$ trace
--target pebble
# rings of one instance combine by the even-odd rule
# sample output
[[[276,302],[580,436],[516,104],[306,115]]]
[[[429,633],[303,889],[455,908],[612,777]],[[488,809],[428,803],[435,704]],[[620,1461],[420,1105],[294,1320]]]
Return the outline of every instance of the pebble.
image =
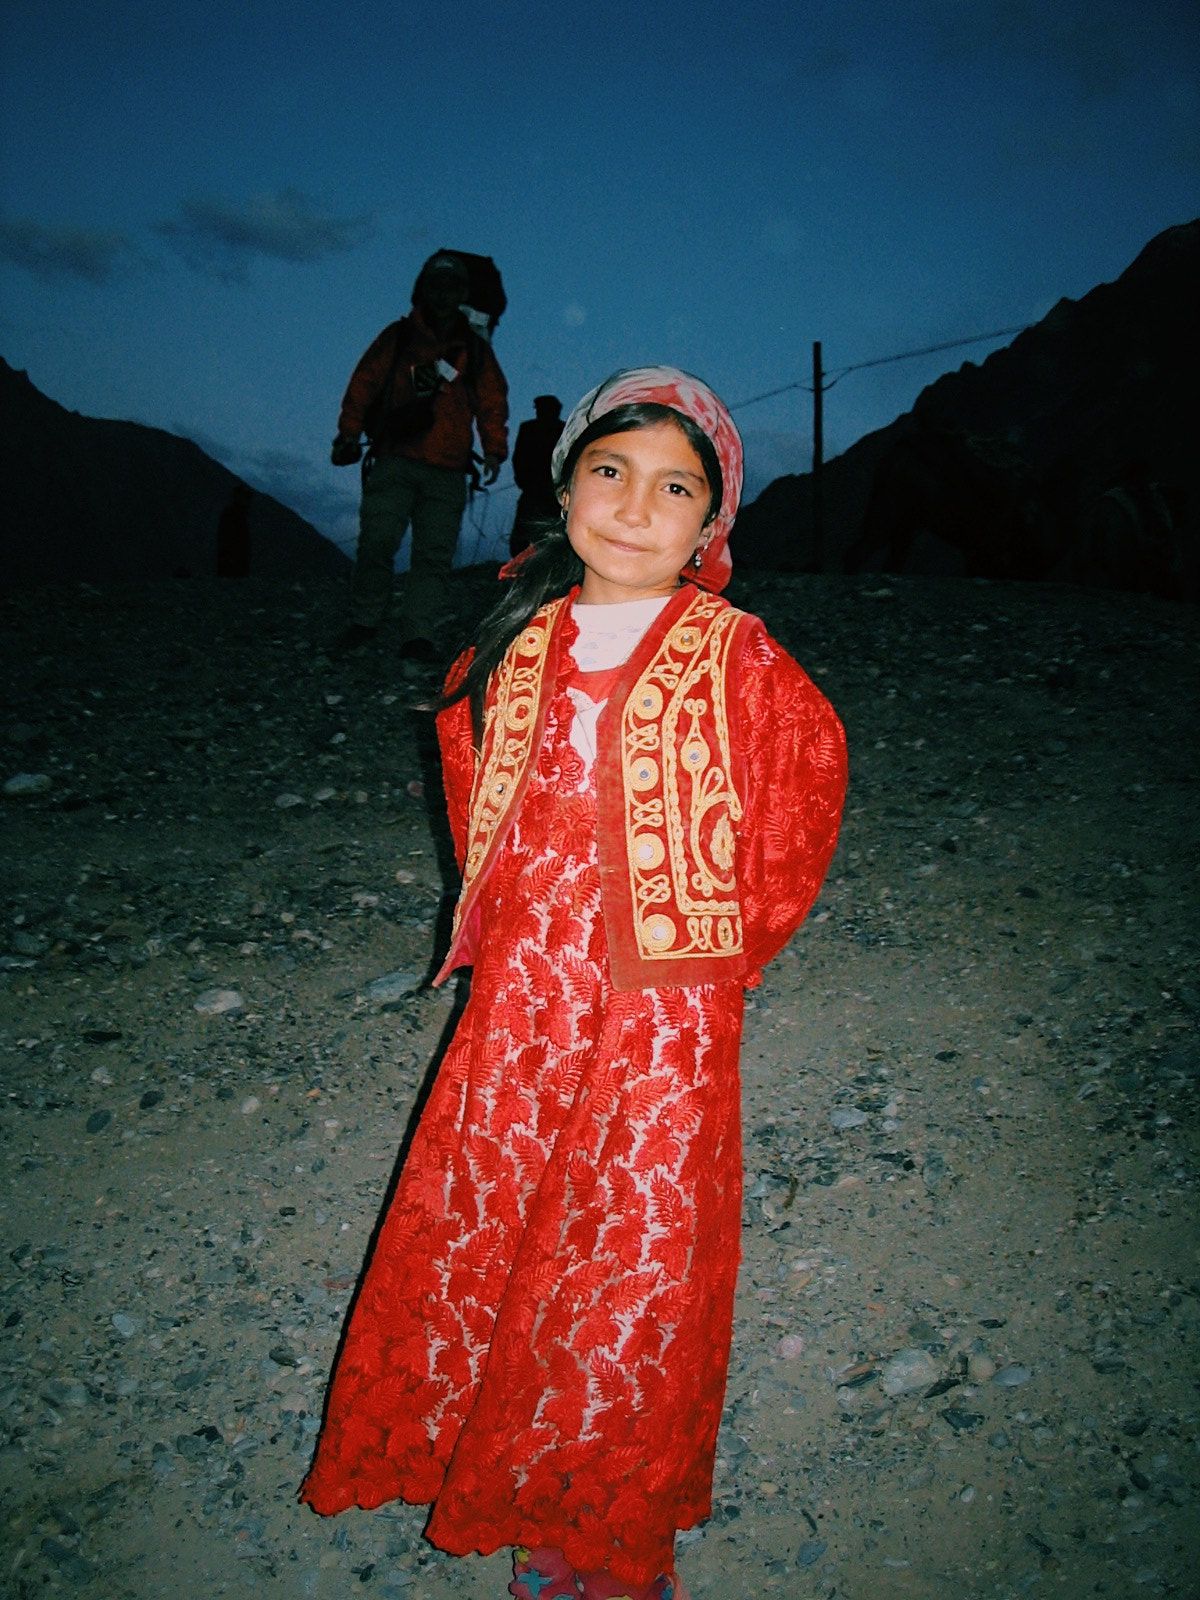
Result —
[[[880,1372],[880,1381],[885,1393],[892,1397],[928,1387],[937,1381],[940,1374],[937,1364],[927,1351],[912,1346],[896,1352],[884,1365]]]
[[[241,1113],[244,1115],[251,1115],[260,1109],[261,1103],[258,1097],[252,1095],[246,1097],[241,1104]]]
[[[827,1542],[820,1539],[814,1539],[808,1541],[797,1550],[796,1559],[798,1565],[805,1568],[815,1565],[825,1553],[828,1547]]]
[[[989,1355],[979,1353],[968,1356],[967,1373],[968,1377],[972,1382],[981,1383],[989,1381],[996,1373],[996,1365]]]
[[[41,1398],[54,1407],[60,1409],[64,1407],[82,1408],[88,1400],[88,1391],[82,1383],[59,1380],[50,1380],[42,1386],[39,1392]]]
[[[292,792],[284,792],[277,795],[274,802],[277,808],[285,810],[304,806],[306,802],[303,796]]]
[[[993,1381],[997,1386],[1005,1388],[1014,1388],[1022,1386],[1030,1380],[1032,1376],[1031,1370],[1023,1365],[1012,1364],[996,1372]]]
[[[65,1576],[72,1582],[80,1585],[89,1583],[95,1574],[91,1564],[81,1557],[72,1549],[58,1540],[47,1537],[42,1539],[40,1547],[41,1553]]]
[[[804,1353],[805,1343],[803,1337],[795,1334],[787,1334],[780,1339],[777,1346],[777,1355],[784,1360],[791,1361],[799,1358]]]
[[[857,1108],[838,1107],[829,1113],[829,1121],[836,1130],[843,1131],[861,1126],[869,1121],[868,1115]]]
[[[234,989],[214,988],[203,991],[194,1002],[194,1010],[203,1015],[217,1015],[240,1009],[245,1005],[244,999],[240,992]]]
[[[984,1420],[983,1416],[978,1413],[967,1412],[957,1407],[948,1407],[941,1414],[956,1433],[963,1432],[969,1432],[980,1425]]]
[[[401,969],[384,975],[368,983],[363,990],[366,997],[373,1001],[382,1003],[397,1000],[411,993],[420,986],[425,974]]]
[[[52,786],[53,779],[48,774],[20,772],[7,779],[3,787],[4,794],[10,796],[22,796],[42,793],[48,791]]]
[[[121,1312],[112,1314],[111,1325],[121,1337],[127,1339],[131,1338],[140,1330],[141,1324],[140,1319]]]
[[[921,1171],[922,1181],[927,1189],[933,1190],[945,1183],[947,1176],[947,1170],[944,1156],[936,1150],[932,1150],[927,1153]]]

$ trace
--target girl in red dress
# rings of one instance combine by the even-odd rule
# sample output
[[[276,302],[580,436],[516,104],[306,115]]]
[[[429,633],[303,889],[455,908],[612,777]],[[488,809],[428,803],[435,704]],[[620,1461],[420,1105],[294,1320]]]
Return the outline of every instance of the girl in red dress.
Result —
[[[846,780],[845,737],[831,706],[758,621],[718,597],[731,569],[726,543],[741,491],[741,443],[727,410],[703,383],[671,368],[618,372],[579,403],[566,425],[553,461],[563,520],[506,570],[507,591],[451,674],[438,722],[449,811],[464,882],[444,971],[473,964],[472,993],[423,1114],[358,1297],[330,1389],[324,1426],[301,1496],[321,1514],[398,1499],[431,1504],[427,1538],[454,1554],[513,1546],[516,1600],[681,1600],[673,1539],[710,1514],[712,1467],[726,1379],[739,1248],[742,1170],[738,1062],[744,995],[812,906],[834,850]]]

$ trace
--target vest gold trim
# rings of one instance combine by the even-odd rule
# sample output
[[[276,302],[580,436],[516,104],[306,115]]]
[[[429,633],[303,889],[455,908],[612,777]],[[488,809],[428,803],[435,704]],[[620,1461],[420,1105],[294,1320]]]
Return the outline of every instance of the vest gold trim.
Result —
[[[556,624],[567,601],[561,598],[538,612],[507,651],[495,675],[495,690],[485,710],[481,759],[472,796],[462,888],[456,908],[451,944],[461,931],[479,877],[504,831],[526,780],[530,759],[545,723],[542,690],[547,656]]]
[[[744,951],[742,920],[735,875],[736,827],[742,816],[742,804],[734,788],[726,695],[726,668],[739,614],[725,603],[700,594],[669,633],[622,707],[620,742],[629,882],[637,956],[644,961],[672,963],[700,956],[736,957]]]

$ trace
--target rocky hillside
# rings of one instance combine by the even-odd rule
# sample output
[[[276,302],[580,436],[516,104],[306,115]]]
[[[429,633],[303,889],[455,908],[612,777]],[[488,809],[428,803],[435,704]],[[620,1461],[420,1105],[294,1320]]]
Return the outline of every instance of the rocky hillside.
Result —
[[[94,583],[211,574],[216,570],[217,524],[239,480],[191,441],[140,424],[83,417],[58,405],[0,358],[0,474],[5,512],[0,544],[0,586],[13,587],[59,581]],[[251,573],[263,577],[335,575],[349,571],[348,559],[303,518],[267,495],[254,495],[249,507]]]
[[[979,365],[968,363],[922,391],[910,413],[858,442],[824,468],[824,548],[819,553],[814,543],[811,475],[776,479],[740,517],[736,537],[741,561],[782,569],[881,570],[1073,580],[1195,599],[1200,417],[1194,378],[1200,352],[1200,220],[1157,235],[1116,282],[1100,285],[1077,302],[1064,298],[1046,317]]]

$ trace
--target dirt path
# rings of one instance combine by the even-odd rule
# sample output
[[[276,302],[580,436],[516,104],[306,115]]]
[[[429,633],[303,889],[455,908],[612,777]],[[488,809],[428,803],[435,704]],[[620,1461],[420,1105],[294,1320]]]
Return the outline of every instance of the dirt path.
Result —
[[[1196,1204],[1200,636],[1197,612],[1137,598],[985,585],[773,577],[741,583],[732,598],[759,612],[825,688],[849,727],[853,780],[843,841],[816,912],[753,997],[744,1052],[747,1199],[736,1339],[711,1522],[681,1541],[680,1565],[697,1600],[761,1592],[848,1598],[1191,1594],[1200,1559]],[[414,1102],[455,997],[409,993],[426,971],[444,901],[445,862],[420,684],[398,673],[388,646],[339,664],[321,653],[339,623],[337,588],[199,584],[20,596],[4,605],[4,777],[47,778],[2,802],[5,934],[0,958],[0,1232],[0,1585],[15,1596],[378,1595],[390,1600],[503,1597],[507,1559],[451,1561],[421,1543],[421,1513],[400,1507],[323,1522],[295,1505],[341,1323]],[[465,612],[484,592],[476,577],[463,582]]]

